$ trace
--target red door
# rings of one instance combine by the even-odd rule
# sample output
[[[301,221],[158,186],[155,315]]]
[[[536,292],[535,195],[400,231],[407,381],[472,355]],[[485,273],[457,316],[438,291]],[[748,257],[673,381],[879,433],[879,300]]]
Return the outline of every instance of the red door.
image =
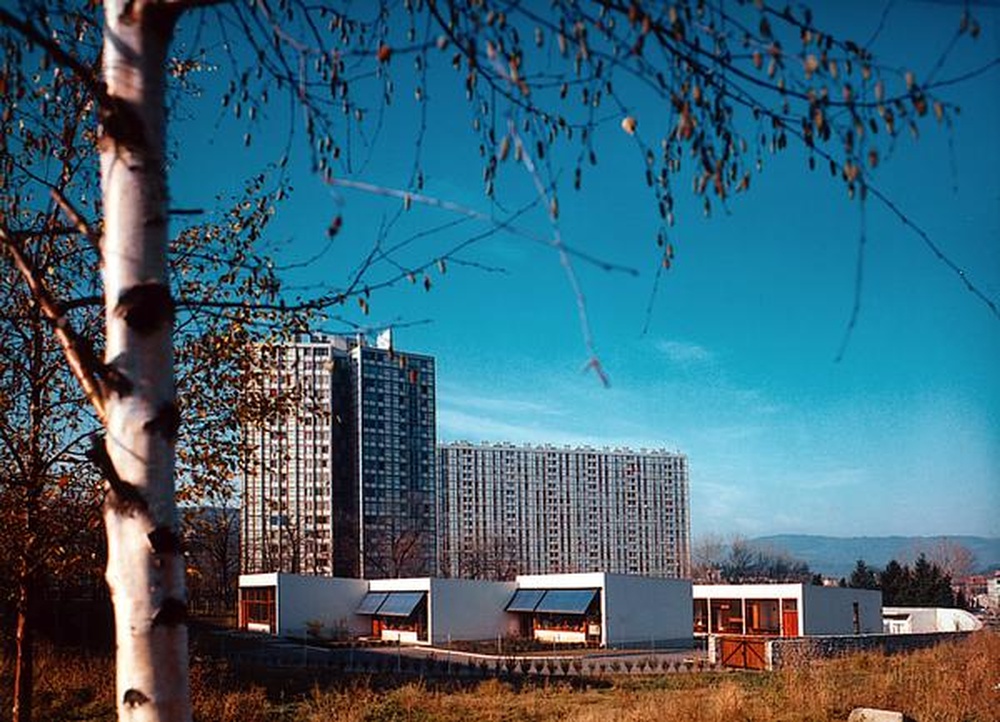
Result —
[[[789,600],[787,599],[782,601],[782,635],[786,637],[795,637],[799,634],[797,605],[797,601],[793,599]]]
[[[798,616],[797,611],[792,610],[783,612],[783,636],[790,637],[794,637],[798,636]]]

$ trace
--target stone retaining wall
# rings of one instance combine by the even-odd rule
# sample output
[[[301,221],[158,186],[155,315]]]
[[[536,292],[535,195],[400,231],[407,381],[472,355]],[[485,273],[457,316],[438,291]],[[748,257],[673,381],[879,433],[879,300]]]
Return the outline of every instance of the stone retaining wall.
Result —
[[[967,638],[970,632],[852,635],[772,639],[768,642],[769,650],[768,658],[772,669],[795,664],[808,660],[841,656],[868,651],[892,654],[930,647],[946,642],[959,641]]]

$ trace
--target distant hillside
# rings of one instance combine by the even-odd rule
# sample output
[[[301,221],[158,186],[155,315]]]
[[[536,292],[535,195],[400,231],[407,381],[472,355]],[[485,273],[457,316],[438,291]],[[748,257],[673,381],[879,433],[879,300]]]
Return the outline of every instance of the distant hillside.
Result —
[[[890,560],[911,561],[922,551],[928,551],[943,540],[963,545],[974,553],[976,571],[1000,567],[1000,538],[990,538],[974,536],[943,536],[921,537],[896,536],[874,537],[836,537],[812,535],[779,534],[754,538],[751,542],[778,550],[784,550],[794,557],[806,561],[812,571],[834,578],[846,577],[851,573],[858,559],[864,559],[867,564],[880,568],[885,566]]]

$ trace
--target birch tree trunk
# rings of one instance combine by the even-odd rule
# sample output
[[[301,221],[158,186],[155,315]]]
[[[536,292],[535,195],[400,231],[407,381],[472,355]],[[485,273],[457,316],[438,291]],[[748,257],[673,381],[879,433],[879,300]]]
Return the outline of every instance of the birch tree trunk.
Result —
[[[179,420],[175,397],[172,350],[173,305],[167,275],[167,196],[165,162],[165,60],[177,13],[165,3],[111,0],[105,4],[103,68],[107,94],[101,109],[100,157],[105,226],[102,251],[107,334],[106,360],[113,382],[106,397],[106,435],[103,447],[94,450],[110,486],[104,511],[108,543],[107,579],[115,608],[117,705],[119,720],[154,721],[189,720],[186,596],[173,483],[174,446]]]

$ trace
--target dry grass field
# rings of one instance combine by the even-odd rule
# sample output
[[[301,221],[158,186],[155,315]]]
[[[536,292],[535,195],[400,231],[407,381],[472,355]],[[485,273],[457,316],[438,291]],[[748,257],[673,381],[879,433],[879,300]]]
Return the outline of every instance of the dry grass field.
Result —
[[[191,675],[196,719],[206,722],[468,722],[562,721],[685,722],[800,722],[845,720],[853,707],[866,706],[900,710],[919,722],[996,722],[1000,716],[1000,634],[983,632],[962,641],[899,656],[864,654],[802,665],[774,673],[710,673],[631,677],[619,676],[593,680],[511,683],[495,680],[460,685],[426,681],[355,678],[322,683],[295,678],[296,672],[247,674],[242,679],[218,664],[196,664]],[[49,722],[114,720],[111,660],[48,651],[42,654],[38,666],[37,719]],[[9,668],[3,667],[0,720],[9,717]]]

